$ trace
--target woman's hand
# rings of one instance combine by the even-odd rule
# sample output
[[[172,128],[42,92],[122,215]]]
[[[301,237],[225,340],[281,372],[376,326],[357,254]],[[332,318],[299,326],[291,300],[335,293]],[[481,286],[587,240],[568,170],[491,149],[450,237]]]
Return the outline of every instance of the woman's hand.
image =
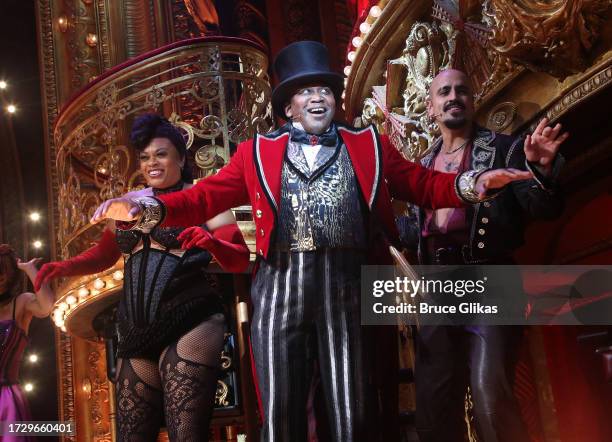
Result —
[[[210,232],[203,228],[198,226],[193,226],[184,230],[177,238],[178,241],[182,243],[181,248],[184,249],[189,249],[195,247],[207,249],[211,246],[213,242],[217,241]]]
[[[27,273],[29,271],[36,272],[38,269],[39,264],[44,260],[41,258],[34,258],[29,261],[25,262],[23,261],[19,258],[17,258],[17,267],[21,270]]]

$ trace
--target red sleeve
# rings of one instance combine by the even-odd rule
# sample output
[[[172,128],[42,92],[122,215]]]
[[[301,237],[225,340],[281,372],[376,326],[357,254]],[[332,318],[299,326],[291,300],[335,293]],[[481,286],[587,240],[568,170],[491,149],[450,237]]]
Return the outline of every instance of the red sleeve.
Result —
[[[244,271],[248,267],[250,259],[250,253],[242,234],[236,223],[232,223],[219,227],[212,232],[212,235],[215,240],[207,247],[217,261],[226,271],[235,273]]]
[[[38,272],[34,283],[35,291],[40,290],[41,285],[47,283],[56,278],[61,277],[86,275],[96,273],[104,270],[112,266],[121,255],[115,239],[115,234],[108,229],[105,229],[99,242],[91,248],[72,258],[64,261],[51,262],[44,264]]]
[[[216,174],[199,181],[196,185],[189,189],[156,197],[165,204],[166,215],[161,225],[165,227],[179,226],[184,227],[203,224],[208,220],[221,213],[232,208],[248,203],[249,199],[244,174],[244,151],[252,147],[252,140],[240,144],[237,151],[233,156],[228,164]]]
[[[458,198],[455,189],[455,183],[456,173],[444,173],[427,169],[419,164],[406,160],[392,144],[386,136],[381,136],[383,155],[384,174],[391,196],[401,200],[413,203],[423,208],[434,209],[450,207],[463,207],[464,203]]]

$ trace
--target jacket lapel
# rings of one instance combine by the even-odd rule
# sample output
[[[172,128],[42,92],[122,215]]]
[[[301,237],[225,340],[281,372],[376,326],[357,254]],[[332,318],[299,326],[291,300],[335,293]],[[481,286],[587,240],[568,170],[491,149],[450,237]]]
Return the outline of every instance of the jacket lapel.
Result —
[[[260,184],[268,200],[278,214],[280,198],[281,178],[282,165],[289,138],[289,132],[282,132],[279,136],[277,131],[275,136],[256,135],[254,146],[257,173]]]
[[[311,173],[309,166],[302,148],[298,143],[292,141],[288,141],[287,148],[287,161],[301,173],[308,178],[310,177]]]
[[[477,126],[472,149],[471,168],[477,170],[488,168],[492,167],[494,163],[496,150],[494,145],[495,133],[481,127]]]
[[[354,172],[365,200],[370,210],[373,208],[382,176],[382,154],[381,149],[376,132],[373,126],[369,126],[360,130],[356,130],[345,127],[338,127],[338,131],[346,147],[351,160]]]

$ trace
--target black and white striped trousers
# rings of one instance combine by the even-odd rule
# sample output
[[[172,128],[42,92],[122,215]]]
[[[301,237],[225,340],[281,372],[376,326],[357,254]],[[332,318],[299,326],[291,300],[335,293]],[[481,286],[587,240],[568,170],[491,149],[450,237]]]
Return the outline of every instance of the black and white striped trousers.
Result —
[[[261,440],[272,442],[301,442],[307,439],[307,421],[306,404],[311,383],[313,360],[318,359],[322,387],[327,405],[327,414],[334,441],[358,441],[364,426],[364,387],[360,321],[360,266],[365,263],[365,253],[353,250],[326,249],[312,252],[272,252],[267,260],[262,260],[251,289],[254,311],[251,333],[258,380],[265,414]]]

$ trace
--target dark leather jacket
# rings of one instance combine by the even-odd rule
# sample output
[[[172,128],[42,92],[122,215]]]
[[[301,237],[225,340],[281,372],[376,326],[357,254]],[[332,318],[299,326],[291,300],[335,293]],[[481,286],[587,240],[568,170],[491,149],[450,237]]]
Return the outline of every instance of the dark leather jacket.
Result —
[[[494,258],[510,256],[514,250],[523,244],[526,222],[530,219],[552,219],[560,215],[565,204],[559,188],[555,180],[564,161],[560,154],[554,161],[552,177],[547,179],[526,161],[523,149],[524,138],[500,134],[481,127],[475,126],[476,134],[472,148],[471,169],[510,167],[523,170],[532,170],[537,178],[509,184],[495,199],[469,206],[466,211],[467,223],[469,227],[469,240],[464,257],[467,263],[485,262]],[[409,249],[418,249],[420,263],[429,263],[421,234],[426,211],[414,206],[410,206],[411,216],[401,216],[396,220],[403,245]],[[441,137],[433,145],[429,152],[422,158],[421,163],[430,168],[442,145]]]

